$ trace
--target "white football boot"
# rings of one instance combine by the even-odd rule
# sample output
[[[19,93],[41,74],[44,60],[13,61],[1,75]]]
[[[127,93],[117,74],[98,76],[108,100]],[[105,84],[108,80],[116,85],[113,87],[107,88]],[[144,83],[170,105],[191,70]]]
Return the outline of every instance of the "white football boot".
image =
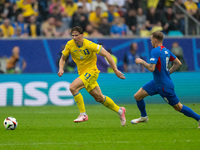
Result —
[[[141,118],[131,120],[131,122],[132,124],[145,123],[149,121],[149,120],[148,116],[144,117],[139,117]]]
[[[122,114],[120,115],[119,116],[121,123],[122,126],[125,126],[126,122],[125,113],[126,113],[126,109],[124,107],[120,107],[121,111],[122,109]]]
[[[84,122],[82,121],[87,121],[88,120],[88,116],[86,115],[79,115],[77,119],[74,120],[75,123]]]

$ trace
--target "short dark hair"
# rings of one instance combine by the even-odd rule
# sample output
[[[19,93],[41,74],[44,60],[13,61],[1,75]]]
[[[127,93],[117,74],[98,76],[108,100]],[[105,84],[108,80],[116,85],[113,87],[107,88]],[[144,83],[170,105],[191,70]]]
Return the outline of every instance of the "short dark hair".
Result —
[[[81,34],[83,34],[83,30],[82,27],[78,26],[76,26],[72,28],[71,31],[71,35],[73,31],[77,31],[78,32]]]
[[[102,8],[100,6],[96,6],[95,10],[100,9]]]
[[[155,31],[157,32],[154,32],[151,34],[153,38],[154,38],[161,42],[163,41],[164,37],[163,33],[159,31]]]

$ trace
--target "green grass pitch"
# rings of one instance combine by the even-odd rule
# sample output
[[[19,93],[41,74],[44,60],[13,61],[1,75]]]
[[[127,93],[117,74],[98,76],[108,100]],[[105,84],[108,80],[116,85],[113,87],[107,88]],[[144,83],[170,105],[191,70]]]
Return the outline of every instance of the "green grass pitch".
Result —
[[[121,126],[118,115],[105,107],[100,105],[86,105],[86,108],[89,119],[87,122],[79,123],[74,123],[73,120],[79,115],[77,106],[70,106],[66,107],[56,106],[28,107],[0,107],[0,120],[2,123],[0,127],[0,150],[6,150],[10,149],[21,150],[60,150],[64,149],[69,150],[73,149],[76,150],[149,150],[194,150],[200,149],[200,129],[197,128],[198,124],[195,120],[175,111],[168,104],[147,104],[147,110],[150,122],[136,125],[132,125],[129,121],[140,116],[139,112],[135,104],[125,104],[126,110],[127,125],[124,127]],[[12,116],[16,118],[18,122],[18,127],[13,131],[4,129],[3,121],[7,116]],[[198,113],[200,113],[200,104],[185,104]]]

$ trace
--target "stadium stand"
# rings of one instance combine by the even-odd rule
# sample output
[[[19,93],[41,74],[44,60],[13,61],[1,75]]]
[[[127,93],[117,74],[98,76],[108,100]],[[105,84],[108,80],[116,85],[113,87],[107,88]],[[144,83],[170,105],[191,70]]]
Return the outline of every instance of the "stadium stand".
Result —
[[[63,23],[63,28],[69,29],[76,25],[79,25],[83,27],[85,31],[88,24],[92,24],[94,32],[101,32],[102,22],[98,23],[98,26],[91,22],[91,14],[94,14],[95,10],[97,6],[101,8],[101,15],[98,15],[98,20],[102,20],[103,18],[107,18],[110,26],[114,24],[114,17],[119,16],[124,18],[126,24],[132,32],[132,36],[148,36],[152,31],[159,30],[163,30],[167,34],[171,31],[175,30],[177,34],[177,36],[180,36],[177,31],[179,31],[184,35],[199,35],[199,21],[200,15],[199,6],[199,2],[194,1],[190,0],[168,0],[164,1],[160,0],[153,1],[149,0],[143,0],[139,1],[133,0],[126,1],[108,0],[88,0],[84,1],[80,0],[75,1],[71,0],[52,0],[48,1],[42,0],[0,0],[0,22],[1,26],[0,29],[5,32],[4,24],[6,19],[10,19],[10,25],[14,27],[14,30],[20,30],[16,27],[18,20],[19,16],[23,15],[24,19],[24,23],[27,27],[31,22],[31,16],[35,16],[36,20],[35,25],[40,28],[49,17],[53,17],[57,20]],[[33,36],[44,36],[49,35],[41,31],[37,31]],[[132,22],[126,20],[130,13],[131,14]],[[139,16],[141,16],[141,13],[143,13],[145,17],[141,18],[144,20],[138,20]],[[11,35],[4,37],[11,37],[18,31],[14,31]],[[69,37],[69,34],[65,34],[61,37]],[[21,29],[23,34],[23,26],[19,25],[22,29]],[[28,36],[33,37],[29,32]],[[93,20],[95,20],[95,15],[93,15]],[[121,23],[124,23],[123,19],[121,19]],[[32,27],[31,31],[36,26]],[[57,34],[53,35],[57,37]]]

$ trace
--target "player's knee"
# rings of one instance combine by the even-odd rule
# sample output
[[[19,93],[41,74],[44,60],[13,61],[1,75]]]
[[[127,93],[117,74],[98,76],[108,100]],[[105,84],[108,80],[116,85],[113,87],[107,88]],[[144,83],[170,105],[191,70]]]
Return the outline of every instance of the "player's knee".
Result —
[[[175,110],[180,112],[182,110],[180,108],[176,107],[174,107]]]
[[[181,111],[183,106],[181,105],[176,105],[174,106],[173,106],[175,110],[180,112]]]
[[[141,98],[137,93],[133,95],[135,96],[134,97],[136,101],[142,100],[141,99]]]
[[[76,93],[76,88],[72,85],[70,85],[69,89],[73,95],[74,94]]]

